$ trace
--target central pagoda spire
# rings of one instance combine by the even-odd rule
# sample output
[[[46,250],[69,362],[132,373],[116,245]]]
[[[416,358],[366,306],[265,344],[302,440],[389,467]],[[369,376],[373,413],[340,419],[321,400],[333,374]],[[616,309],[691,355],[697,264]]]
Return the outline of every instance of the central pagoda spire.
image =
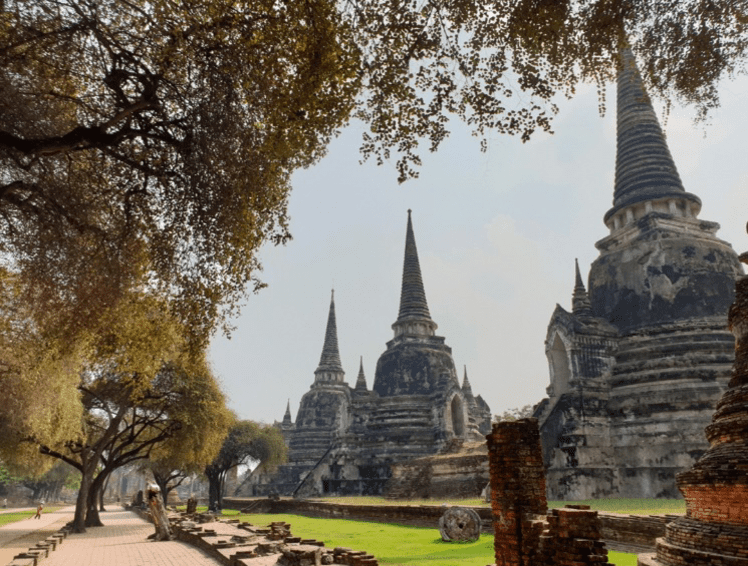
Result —
[[[392,326],[396,337],[403,334],[426,336],[433,336],[437,326],[430,316],[425,294],[411,218],[411,212],[409,208],[408,215],[400,304],[398,318]]]
[[[331,299],[323,349],[318,367],[315,371],[315,383],[324,382],[343,382],[344,378],[344,373],[341,362],[338,348],[334,296],[334,289],[331,294]]]
[[[622,68],[617,80],[617,149],[613,206],[605,215],[605,222],[613,232],[652,211],[679,216],[695,217],[701,209],[701,201],[697,196],[685,191],[650,99],[645,89],[633,55],[630,49],[625,49],[622,54]]]

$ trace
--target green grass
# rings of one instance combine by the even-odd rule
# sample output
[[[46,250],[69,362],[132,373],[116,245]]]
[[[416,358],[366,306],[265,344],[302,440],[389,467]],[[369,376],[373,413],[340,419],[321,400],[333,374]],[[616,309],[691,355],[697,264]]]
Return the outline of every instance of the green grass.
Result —
[[[35,508],[34,510],[29,510],[14,512],[0,514],[0,526],[35,517],[36,512]],[[45,507],[43,514],[60,509],[62,507]]]
[[[296,515],[276,514],[253,514],[245,515],[236,510],[224,510],[223,515],[232,516],[259,526],[265,526],[274,521],[285,521],[291,524],[292,532],[297,536],[322,540],[328,548],[342,546],[366,551],[376,556],[382,564],[417,566],[484,566],[494,563],[493,537],[484,533],[478,542],[470,543],[446,543],[441,540],[437,529],[348,520],[313,518]],[[587,505],[596,510],[626,514],[676,514],[685,512],[684,500],[640,499],[605,499],[582,501],[549,501],[549,508],[560,508],[567,504],[580,504]],[[368,505],[439,505],[488,506],[481,499],[392,501],[379,497],[332,497],[319,500],[334,503]],[[636,554],[632,554],[609,551],[609,562],[618,566],[637,566]]]
[[[627,514],[653,515],[672,514],[685,514],[685,501],[672,499],[602,499],[600,500],[568,501],[548,501],[548,508],[559,508],[569,504],[579,504],[588,505],[595,510]],[[357,505],[439,505],[443,504],[482,507],[488,507],[490,504],[480,499],[449,499],[439,500],[435,499],[401,500],[391,500],[380,497],[332,497],[317,499],[324,502]]]
[[[328,548],[340,546],[365,551],[376,556],[381,564],[417,566],[485,566],[494,562],[493,536],[484,533],[478,541],[470,543],[447,543],[442,541],[437,529],[348,520],[310,518],[296,515],[278,514],[241,514],[237,511],[225,510],[223,515],[230,515],[258,526],[265,526],[274,521],[290,522],[293,535],[323,541]],[[609,560],[618,566],[636,566],[636,555],[609,551]]]
[[[478,507],[489,507],[489,503],[480,498],[466,499],[421,499],[399,500],[387,499],[383,497],[367,496],[341,496],[339,497],[330,497],[315,499],[312,500],[322,502],[355,505],[379,505],[394,506],[411,505],[415,506],[420,505],[441,505],[445,503],[449,505],[454,505]]]

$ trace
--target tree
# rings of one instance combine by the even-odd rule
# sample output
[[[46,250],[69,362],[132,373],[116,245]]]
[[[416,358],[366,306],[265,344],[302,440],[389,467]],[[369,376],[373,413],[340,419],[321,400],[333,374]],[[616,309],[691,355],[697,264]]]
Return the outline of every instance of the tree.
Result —
[[[34,429],[9,429],[13,434],[7,445],[0,444],[12,458],[14,445],[33,446],[43,454],[63,460],[81,472],[81,484],[78,494],[74,524],[77,531],[100,524],[97,504],[106,480],[114,469],[137,460],[147,458],[155,447],[168,442],[172,451],[185,453],[200,461],[210,461],[226,433],[229,422],[224,398],[204,359],[195,357],[187,346],[178,322],[169,316],[169,311],[162,301],[141,293],[133,295],[102,317],[104,325],[95,336],[90,336],[88,352],[79,372],[80,405],[84,408],[82,427],[72,435],[65,437],[36,436]]]
[[[23,278],[26,299],[69,331],[90,324],[142,275],[173,300],[172,309],[188,324],[195,340],[203,343],[243,297],[247,286],[259,290],[257,249],[266,241],[281,243],[288,239],[286,208],[291,172],[319,160],[332,136],[353,117],[369,125],[362,144],[363,155],[381,162],[396,154],[400,180],[416,174],[422,139],[435,151],[447,134],[450,115],[466,121],[481,138],[491,129],[528,139],[536,129],[550,130],[558,94],[571,96],[580,80],[596,82],[604,109],[604,86],[620,66],[620,49],[631,44],[653,93],[697,104],[704,115],[718,104],[717,81],[744,70],[748,20],[744,2],[631,0],[472,0],[405,2],[398,0],[203,1],[137,0],[4,0],[0,6],[0,233],[4,260]]]
[[[222,445],[219,453],[216,457],[204,470],[209,482],[209,511],[219,512],[222,508],[222,500],[224,492],[226,479],[229,471],[241,465],[253,463],[262,469],[270,469],[287,460],[287,449],[280,430],[271,425],[263,425],[249,421],[238,421],[231,428]]]
[[[266,241],[278,243],[288,240],[286,205],[290,173],[319,159],[329,140],[348,117],[357,87],[355,49],[345,41],[335,3],[327,0],[233,2],[86,0],[44,0],[32,3],[8,0],[0,17],[0,219],[0,235],[4,257],[29,285],[24,290],[42,310],[58,309],[57,322],[73,330],[87,325],[146,273],[149,282],[173,299],[173,309],[188,326],[196,340],[203,341],[250,287],[258,290],[256,249]]]
[[[533,416],[534,409],[534,405],[526,405],[522,407],[506,410],[499,415],[494,415],[494,422],[509,421],[515,421],[524,418],[528,418]]]
[[[53,467],[43,475],[37,478],[23,478],[20,483],[24,486],[32,490],[32,501],[38,501],[43,499],[47,501],[55,501],[59,499],[62,488],[75,484],[75,480],[76,470],[64,462],[60,461],[53,465]]]
[[[143,467],[151,472],[156,483],[159,487],[163,498],[164,505],[168,505],[168,494],[181,485],[184,480],[202,472],[215,456],[217,450],[207,453],[203,451],[198,453],[175,450],[173,444],[168,443],[157,448],[151,455]]]

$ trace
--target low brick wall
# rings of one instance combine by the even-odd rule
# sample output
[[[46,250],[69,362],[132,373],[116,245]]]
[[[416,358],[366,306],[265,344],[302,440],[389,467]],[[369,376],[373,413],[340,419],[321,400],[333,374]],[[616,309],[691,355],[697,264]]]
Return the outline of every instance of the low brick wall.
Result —
[[[628,515],[600,512],[598,516],[600,523],[601,538],[607,542],[612,542],[654,549],[657,538],[665,536],[666,525],[682,515],[654,515],[650,516]]]
[[[331,503],[305,500],[277,499],[232,498],[223,499],[225,509],[242,509],[250,507],[252,513],[281,513],[323,518],[337,518],[438,528],[438,520],[445,511],[441,505],[398,506],[390,505],[362,505]],[[618,549],[630,545],[640,550],[649,549],[654,550],[656,538],[664,536],[666,524],[675,519],[679,515],[653,516],[638,516],[599,512],[601,538],[612,547]],[[483,522],[482,531],[487,534],[493,534],[491,509],[487,507],[472,507],[479,515]]]
[[[439,505],[431,505],[416,506],[339,504],[306,500],[282,499],[277,500],[267,499],[223,498],[223,506],[227,509],[242,509],[250,507],[252,513],[295,514],[310,517],[346,519],[386,523],[394,523],[412,526],[431,527],[437,528],[439,518],[443,515],[445,508]],[[483,532],[492,534],[491,519],[491,509],[484,507],[472,507],[479,515],[483,522]]]

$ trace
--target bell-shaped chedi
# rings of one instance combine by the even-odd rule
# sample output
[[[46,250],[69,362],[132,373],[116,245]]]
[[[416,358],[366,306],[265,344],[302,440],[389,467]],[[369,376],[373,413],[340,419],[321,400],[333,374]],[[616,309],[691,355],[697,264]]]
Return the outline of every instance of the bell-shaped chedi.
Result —
[[[378,360],[372,390],[382,397],[390,397],[402,395],[430,395],[459,385],[450,347],[445,345],[445,338],[434,335],[437,325],[430,316],[419,262],[410,210],[408,214],[399,311],[397,319],[392,325],[395,337],[387,343],[387,349]]]
[[[638,498],[677,498],[676,475],[690,469],[709,446],[702,433],[729,381],[734,354],[734,339],[726,327],[727,312],[734,299],[735,279],[743,273],[737,255],[730,245],[717,237],[718,224],[699,218],[701,203],[697,196],[685,190],[631,53],[623,53],[617,89],[617,147],[613,205],[603,218],[610,233],[595,244],[600,253],[591,266],[586,285],[577,267],[571,312],[558,305],[548,327],[546,346],[550,372],[549,396],[536,409],[544,450],[550,499],[574,500],[605,497]]]
[[[710,447],[691,469],[678,475],[677,484],[686,501],[687,511],[685,516],[668,525],[666,537],[658,540],[656,555],[640,555],[639,566],[725,565],[748,566],[748,276],[743,276],[736,283],[736,297],[729,313],[729,326],[736,339],[736,358],[728,387],[719,402],[711,423],[705,428]],[[741,262],[748,263],[748,253],[740,255]]]

